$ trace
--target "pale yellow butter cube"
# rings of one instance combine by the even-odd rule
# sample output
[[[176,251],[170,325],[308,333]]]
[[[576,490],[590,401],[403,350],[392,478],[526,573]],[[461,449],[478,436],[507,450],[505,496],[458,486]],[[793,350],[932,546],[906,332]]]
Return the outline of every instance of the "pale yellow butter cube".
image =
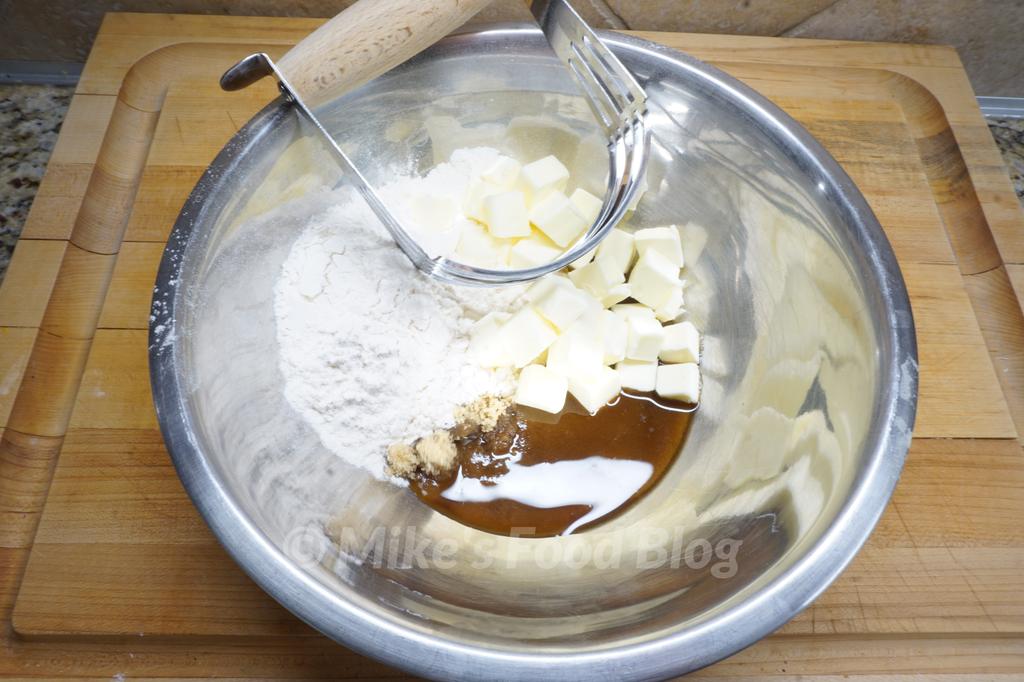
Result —
[[[562,192],[565,188],[569,177],[568,169],[552,154],[543,158],[523,166],[520,172],[519,185],[523,188],[531,202],[535,202],[541,199],[548,193],[554,191]]]
[[[499,156],[491,166],[481,174],[481,178],[485,181],[504,188],[511,188],[515,186],[521,170],[521,165],[515,160],[506,156]]]
[[[641,258],[647,251],[655,251],[659,253],[675,266],[677,270],[684,266],[683,252],[679,232],[675,225],[637,230],[634,234],[635,246],[638,254]]]
[[[518,368],[528,365],[541,355],[557,338],[557,332],[531,307],[524,307],[518,311],[501,327],[503,340],[510,355],[513,365]]]
[[[654,391],[656,384],[656,380],[658,365],[657,361],[624,360],[617,363],[615,368],[619,375],[622,388],[645,392]]]
[[[544,276],[536,280],[528,287],[523,295],[524,300],[532,303],[538,300],[547,294],[552,287],[561,286],[574,286],[567,276],[560,273],[553,273]]]
[[[664,330],[660,323],[653,317],[638,316],[630,316],[627,320],[628,338],[626,352],[626,358],[636,360],[655,361],[658,357],[664,337]]]
[[[611,305],[610,311],[626,320],[636,316],[650,318],[654,318],[654,312],[650,307],[640,304],[620,304]]]
[[[455,253],[455,260],[468,265],[486,268],[500,268],[505,267],[510,242],[496,239],[482,226],[471,221],[465,221],[462,227]]]
[[[563,409],[568,388],[568,381],[566,377],[543,366],[531,364],[523,368],[520,374],[514,399],[517,404],[530,407],[554,414],[558,413]]]
[[[631,290],[628,283],[621,283],[610,288],[605,295],[601,299],[601,304],[605,307],[610,307],[623,301],[631,296]]]
[[[664,337],[659,357],[662,361],[669,363],[700,363],[700,335],[695,326],[689,320],[680,323],[664,326]]]
[[[569,264],[569,269],[574,270],[578,269],[590,263],[594,258],[596,251],[596,247],[594,247]],[[584,241],[586,237],[585,233],[570,247],[570,249],[574,248]]]
[[[604,316],[604,364],[609,365],[622,361],[625,357],[628,341],[628,325],[625,318],[610,311],[602,311]]]
[[[594,258],[596,249],[592,249],[569,264],[570,270],[576,270],[590,263]]]
[[[681,282],[680,286],[673,289],[668,299],[654,311],[656,318],[663,322],[670,322],[675,320],[682,310],[683,304],[683,288]]]
[[[484,199],[492,195],[506,191],[506,188],[479,179],[470,182],[463,200],[463,213],[468,217],[481,223],[486,222],[484,217],[483,208]]]
[[[577,239],[589,226],[566,196],[558,191],[552,191],[533,205],[529,212],[529,221],[556,244],[564,248]]]
[[[621,389],[619,375],[614,369],[602,365],[590,371],[576,373],[568,378],[568,390],[585,409],[592,414],[596,414],[601,408],[618,396]]]
[[[614,228],[604,237],[597,248],[596,257],[610,260],[622,273],[626,273],[632,264],[634,253],[634,238],[632,234],[621,229]]]
[[[641,254],[630,274],[629,281],[632,297],[639,302],[652,308],[656,309],[666,304],[672,297],[674,290],[682,288],[679,279],[679,268],[658,252],[651,249]]]
[[[623,359],[627,342],[628,332],[624,319],[600,307],[591,307],[563,334],[577,338],[585,338],[601,350],[597,364],[611,365]]]
[[[585,373],[603,365],[603,349],[600,344],[600,340],[588,334],[572,333],[564,333],[548,348],[547,357],[545,363],[548,368],[567,377],[577,373]]]
[[[540,266],[551,262],[562,254],[562,249],[552,244],[544,243],[548,240],[542,240],[531,237],[519,241],[511,247],[509,254],[509,266],[520,269]]]
[[[563,285],[558,285],[550,287],[533,301],[533,307],[559,331],[564,331],[587,310],[589,295],[572,286],[570,282]]]
[[[599,300],[606,296],[611,288],[625,281],[623,273],[619,271],[611,261],[596,259],[590,263],[570,273],[569,277],[576,286],[586,291]]]
[[[503,339],[501,327],[510,319],[511,314],[492,311],[474,323],[470,330],[470,340],[468,348],[468,353],[471,360],[480,366],[486,368],[507,367],[513,364],[512,357]]]
[[[486,196],[483,200],[483,217],[490,233],[494,236],[500,238],[529,237],[531,232],[525,200],[523,193],[519,191],[508,191]]]
[[[601,199],[581,188],[577,188],[569,197],[570,200],[579,213],[584,218],[589,228],[596,221],[600,213],[603,203]]]
[[[657,372],[656,386],[655,390],[658,395],[666,398],[694,404],[699,401],[700,391],[700,375],[698,365],[691,363],[660,365]]]

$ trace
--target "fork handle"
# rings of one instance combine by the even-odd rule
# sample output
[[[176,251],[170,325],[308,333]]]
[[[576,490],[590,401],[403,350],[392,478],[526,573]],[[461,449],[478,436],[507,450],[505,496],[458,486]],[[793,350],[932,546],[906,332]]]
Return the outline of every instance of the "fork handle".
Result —
[[[277,65],[293,87],[310,107],[314,107],[366,82],[409,59],[464,23],[492,0],[359,0],[321,26],[284,55]]]

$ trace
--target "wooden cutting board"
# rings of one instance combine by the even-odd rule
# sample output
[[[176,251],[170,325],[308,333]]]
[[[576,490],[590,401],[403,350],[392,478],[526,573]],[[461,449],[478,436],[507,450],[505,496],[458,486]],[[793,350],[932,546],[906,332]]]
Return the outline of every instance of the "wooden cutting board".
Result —
[[[259,48],[278,55],[319,24],[319,20],[110,14],[98,36],[0,295],[0,601],[3,616],[0,676],[111,677],[393,678],[401,674],[337,646],[303,625],[251,583],[215,542],[179,484],[160,438],[150,398],[146,343],[149,299],[164,241],[190,188],[229,136],[275,94],[270,83],[229,95],[216,89],[217,77],[230,63]],[[867,197],[893,244],[911,295],[919,338],[921,391],[915,439],[896,495],[869,543],[834,586],[778,633],[698,675],[720,677],[947,674],[951,677],[1018,678],[1024,671],[1024,429],[1024,322],[1018,296],[1024,294],[1024,219],[955,51],[941,47],[658,33],[639,35],[703,57],[757,88],[805,125],[845,167]]]

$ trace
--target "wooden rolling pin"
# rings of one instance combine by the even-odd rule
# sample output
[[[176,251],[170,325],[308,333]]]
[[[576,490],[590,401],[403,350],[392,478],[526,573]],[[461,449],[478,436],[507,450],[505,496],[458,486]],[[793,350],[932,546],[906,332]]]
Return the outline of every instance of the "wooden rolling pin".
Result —
[[[409,59],[463,24],[488,4],[491,0],[359,0],[314,31],[283,56],[276,65],[306,104],[312,108],[364,83]],[[228,71],[221,80],[221,86],[228,90],[241,89],[269,73],[252,58],[247,58]]]

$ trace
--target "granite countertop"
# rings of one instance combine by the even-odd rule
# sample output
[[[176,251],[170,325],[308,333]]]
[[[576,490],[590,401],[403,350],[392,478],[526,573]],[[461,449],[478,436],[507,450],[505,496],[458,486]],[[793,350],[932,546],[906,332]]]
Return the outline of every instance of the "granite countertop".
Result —
[[[72,87],[9,85],[0,85],[0,281],[2,279],[48,161],[73,92]]]
[[[999,119],[993,118],[988,120],[989,127],[1001,152],[1018,197],[1024,206],[1024,119]]]
[[[47,163],[72,95],[73,88],[57,86],[0,85],[0,282],[4,274]],[[989,127],[1001,151],[1018,196],[1024,205],[1024,119],[989,119]]]

